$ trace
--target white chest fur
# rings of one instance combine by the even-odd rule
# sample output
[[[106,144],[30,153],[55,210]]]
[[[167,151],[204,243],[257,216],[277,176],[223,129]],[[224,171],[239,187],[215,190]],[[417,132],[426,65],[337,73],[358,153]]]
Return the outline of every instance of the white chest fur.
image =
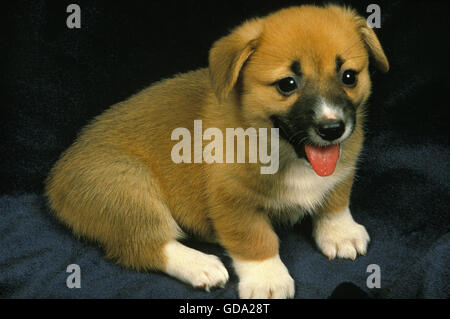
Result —
[[[326,177],[322,177],[317,175],[310,166],[302,161],[288,167],[283,179],[278,193],[278,197],[275,201],[271,203],[270,208],[278,210],[285,210],[284,214],[292,215],[294,216],[282,216],[293,221],[306,212],[312,212],[316,206],[322,202],[329,191],[333,189],[338,183],[351,173],[351,168],[344,168],[338,170],[330,176]]]

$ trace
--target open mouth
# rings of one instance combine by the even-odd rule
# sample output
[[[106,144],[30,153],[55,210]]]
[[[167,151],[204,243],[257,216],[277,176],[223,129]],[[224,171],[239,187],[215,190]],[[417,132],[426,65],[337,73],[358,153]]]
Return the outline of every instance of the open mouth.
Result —
[[[311,165],[316,174],[323,177],[332,175],[335,170],[339,158],[340,152],[340,144],[334,144],[323,147],[309,144],[305,144],[304,147],[306,157]]]
[[[292,139],[295,135],[289,127],[283,120],[276,116],[271,117],[274,126],[280,129],[280,136],[293,146],[296,153],[299,158],[305,158],[309,163],[316,174],[323,177],[332,175],[336,168],[340,155],[340,144],[332,144],[324,146],[318,146],[307,141],[305,142],[296,142],[300,138]]]

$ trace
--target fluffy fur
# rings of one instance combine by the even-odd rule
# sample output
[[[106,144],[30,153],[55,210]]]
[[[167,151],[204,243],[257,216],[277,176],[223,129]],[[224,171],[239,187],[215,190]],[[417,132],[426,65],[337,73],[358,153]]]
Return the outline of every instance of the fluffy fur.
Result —
[[[272,228],[272,222],[295,222],[305,212],[314,212],[316,243],[329,258],[339,257],[354,258],[357,252],[364,253],[368,242],[364,227],[353,222],[348,208],[355,167],[363,141],[364,105],[370,95],[369,54],[380,70],[387,72],[389,65],[378,40],[363,18],[350,9],[334,6],[323,7],[303,6],[284,9],[264,18],[249,20],[215,43],[210,51],[209,68],[180,75],[153,85],[125,101],[117,104],[96,118],[82,130],[74,144],[63,154],[50,173],[46,185],[49,203],[55,214],[79,235],[95,240],[105,248],[106,256],[134,269],[163,271],[195,286],[207,289],[225,284],[228,274],[218,259],[193,250],[176,242],[185,233],[223,245],[233,259],[240,283],[240,297],[294,297],[294,283],[278,255],[278,238]],[[260,164],[174,164],[170,155],[175,142],[170,140],[171,132],[178,127],[188,128],[192,133],[194,120],[202,119],[204,128],[213,127],[221,129],[242,127],[273,128],[272,114],[287,114],[296,100],[302,97],[302,89],[288,97],[281,96],[272,83],[291,73],[289,66],[296,60],[300,60],[302,76],[313,86],[316,94],[326,96],[338,91],[356,105],[356,124],[351,135],[341,143],[341,155],[335,171],[330,177],[317,176],[304,158],[300,158],[290,143],[280,140],[280,169],[276,175],[260,175]],[[336,54],[345,60],[343,67],[358,70],[358,85],[353,88],[343,88],[336,84]],[[330,252],[330,245],[336,247],[344,245],[349,253]]]

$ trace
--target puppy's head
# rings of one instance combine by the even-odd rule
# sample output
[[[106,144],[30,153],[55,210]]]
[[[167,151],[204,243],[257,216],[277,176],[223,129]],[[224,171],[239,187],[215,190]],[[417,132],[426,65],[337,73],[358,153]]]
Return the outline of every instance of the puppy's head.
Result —
[[[362,107],[369,97],[371,84],[368,69],[370,55],[376,67],[385,73],[390,68],[387,59],[375,34],[363,18],[350,9],[332,5],[326,7],[304,6],[285,9],[263,18],[251,20],[238,27],[229,35],[217,41],[210,52],[210,73],[213,87],[219,100],[223,101],[232,98],[237,101],[243,118],[247,125],[257,127],[278,127],[282,138],[293,147],[298,157],[307,159],[318,175],[325,176],[330,175],[334,170],[340,154],[340,145],[349,138],[357,125],[357,119]]]

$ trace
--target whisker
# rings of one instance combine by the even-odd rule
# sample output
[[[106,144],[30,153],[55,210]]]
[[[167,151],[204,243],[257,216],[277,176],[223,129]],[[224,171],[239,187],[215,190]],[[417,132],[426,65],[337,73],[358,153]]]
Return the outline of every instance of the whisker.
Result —
[[[289,136],[289,134],[282,125],[279,125],[278,128],[282,130],[281,131],[285,134],[283,135]]]
[[[291,136],[289,137],[289,141],[287,142],[293,142],[293,140],[301,134],[304,133],[304,130],[300,130],[296,132]]]
[[[297,146],[301,144],[307,140],[307,137],[303,137],[299,142],[295,144]]]

